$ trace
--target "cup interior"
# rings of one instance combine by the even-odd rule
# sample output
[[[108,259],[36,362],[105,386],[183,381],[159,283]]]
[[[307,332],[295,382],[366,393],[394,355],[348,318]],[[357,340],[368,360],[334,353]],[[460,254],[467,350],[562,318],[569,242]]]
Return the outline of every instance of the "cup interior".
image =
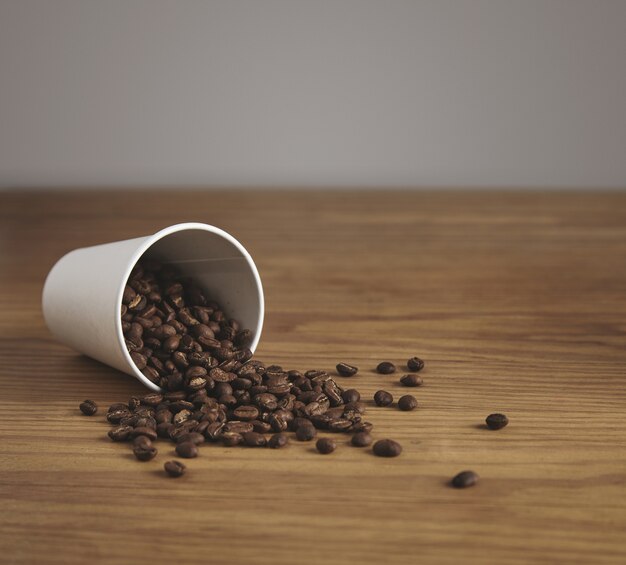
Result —
[[[250,349],[255,350],[261,335],[264,315],[264,299],[261,281],[256,267],[250,255],[242,245],[228,233],[218,228],[205,224],[192,223],[175,225],[160,231],[146,240],[133,256],[119,290],[117,305],[117,332],[120,344],[125,356],[135,375],[140,381],[153,390],[160,390],[158,386],[145,377],[135,366],[126,348],[119,313],[122,303],[122,293],[133,268],[141,258],[154,259],[174,266],[184,275],[190,277],[205,290],[207,298],[216,302],[220,305],[227,317],[238,320],[242,327],[250,330],[254,334]]]

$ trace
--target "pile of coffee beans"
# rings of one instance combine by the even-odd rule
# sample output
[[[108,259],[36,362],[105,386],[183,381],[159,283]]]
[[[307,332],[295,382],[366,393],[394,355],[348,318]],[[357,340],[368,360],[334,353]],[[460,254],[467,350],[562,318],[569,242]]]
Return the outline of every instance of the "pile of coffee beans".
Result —
[[[344,390],[331,374],[323,370],[287,370],[278,365],[268,365],[254,358],[249,348],[253,335],[235,320],[228,318],[217,303],[209,300],[202,289],[189,278],[181,275],[171,266],[151,260],[143,260],[133,269],[123,293],[121,323],[128,351],[135,365],[148,380],[161,388],[161,392],[152,392],[109,407],[106,418],[113,427],[108,434],[112,441],[131,442],[134,455],[140,461],[150,461],[159,453],[154,443],[159,439],[174,441],[176,454],[183,459],[196,458],[200,452],[199,446],[207,442],[232,446],[282,448],[289,444],[288,432],[293,432],[296,441],[309,442],[317,438],[315,446],[320,454],[332,454],[337,448],[337,441],[328,436],[317,439],[318,432],[351,434],[351,446],[366,447],[372,445],[373,424],[365,419],[365,404],[356,388]],[[405,387],[420,387],[424,380],[416,374],[424,367],[424,362],[416,356],[406,362],[408,372],[398,380]],[[382,439],[373,443],[372,452],[379,457],[396,457],[402,453],[402,446],[392,439]],[[165,473],[173,478],[185,475],[186,465],[173,459],[164,464]],[[402,411],[414,411],[419,404],[413,395],[403,395],[396,405]],[[393,406],[394,398],[388,391],[380,390],[374,396],[374,403],[380,407]],[[337,375],[351,378],[358,373],[358,367],[342,362],[336,365]],[[380,374],[389,375],[396,372],[396,364],[384,360],[375,368]],[[91,416],[97,412],[97,403],[86,399],[79,407],[83,414]],[[500,415],[491,415],[486,424],[493,429],[504,426]]]

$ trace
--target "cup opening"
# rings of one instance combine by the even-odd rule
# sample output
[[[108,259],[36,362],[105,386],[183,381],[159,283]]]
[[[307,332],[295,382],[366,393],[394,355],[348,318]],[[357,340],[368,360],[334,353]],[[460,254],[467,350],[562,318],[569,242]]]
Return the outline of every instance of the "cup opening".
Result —
[[[164,263],[174,265],[186,276],[190,277],[206,291],[208,299],[216,301],[220,305],[227,317],[235,319],[254,334],[250,349],[254,352],[260,339],[264,316],[264,299],[262,285],[258,271],[250,255],[242,245],[228,233],[216,227],[200,223],[185,223],[168,227],[148,238],[136,251],[129,263],[118,291],[116,303],[116,331],[120,348],[135,377],[151,390],[160,391],[160,387],[148,379],[135,365],[127,349],[123,333],[120,313],[124,288],[133,269],[141,258],[157,259]]]

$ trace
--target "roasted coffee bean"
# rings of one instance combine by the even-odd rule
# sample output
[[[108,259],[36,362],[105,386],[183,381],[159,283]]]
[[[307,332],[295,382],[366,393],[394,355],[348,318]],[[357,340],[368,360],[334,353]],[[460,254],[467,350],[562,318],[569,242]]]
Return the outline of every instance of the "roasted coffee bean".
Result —
[[[345,363],[340,363],[336,365],[336,369],[339,375],[346,377],[350,377],[354,375],[358,372],[358,368]]]
[[[185,474],[186,470],[186,466],[181,462],[174,460],[170,460],[172,461],[167,461],[164,465],[164,469],[167,474],[171,477],[175,478],[180,477]]]
[[[257,407],[250,405],[245,405],[237,407],[233,411],[233,415],[236,419],[244,421],[248,421],[255,420],[259,415],[259,411]]]
[[[400,398],[398,402],[398,408],[403,411],[411,411],[417,409],[418,403],[415,397],[411,395],[405,395]]]
[[[158,437],[163,438],[170,438],[170,434],[175,428],[174,424],[167,422],[163,423],[157,424],[157,433]]]
[[[152,446],[152,442],[151,439],[143,435],[138,435],[140,436],[137,436],[132,440],[133,448],[138,447],[142,447],[146,448]]]
[[[140,427],[135,427],[131,433],[131,436],[133,439],[139,436],[144,436],[152,441],[156,440],[157,436],[156,430],[149,427]]]
[[[118,424],[123,419],[128,417],[132,415],[128,408],[121,408],[108,412],[106,417],[108,422],[114,424]]]
[[[204,436],[196,431],[190,432],[179,436],[176,440],[177,443],[182,443],[187,441],[198,445],[202,444],[205,440]]]
[[[133,429],[131,426],[121,425],[111,429],[108,433],[109,438],[114,441],[124,441],[128,440]]]
[[[342,395],[341,395],[344,402],[344,403],[357,402],[360,400],[360,393],[355,389],[350,389],[343,391]]]
[[[176,425],[180,424],[191,418],[192,413],[191,411],[187,409],[183,409],[176,413],[173,417],[173,423]]]
[[[157,454],[157,448],[150,444],[140,444],[133,447],[133,452],[136,458],[141,461],[148,461],[154,458]]]
[[[497,413],[493,413],[488,416],[485,421],[489,429],[494,430],[498,430],[503,428],[509,423],[507,416],[503,414]]]
[[[146,368],[147,360],[146,356],[141,353],[137,351],[131,351],[130,354],[131,359],[139,370]]]
[[[421,359],[417,357],[411,357],[407,362],[407,367],[409,371],[417,372],[424,368],[424,361]]]
[[[218,441],[224,430],[224,423],[215,421],[209,424],[206,428],[204,434],[207,440],[212,441]]]
[[[89,416],[95,415],[98,409],[97,405],[94,401],[90,400],[86,400],[79,404],[80,410],[84,415]]]
[[[479,476],[475,472],[471,471],[464,471],[459,473],[452,479],[451,483],[453,487],[458,488],[465,488],[470,487],[474,485],[478,482]]]
[[[373,453],[380,457],[395,457],[401,454],[402,448],[400,444],[393,440],[389,439],[384,439],[376,442],[373,447]]]
[[[134,411],[138,409],[140,407],[141,403],[140,398],[134,396],[129,399],[128,406],[129,410]]]
[[[264,435],[253,431],[254,432],[247,432],[242,434],[244,444],[250,447],[264,447],[267,443],[266,439]]]
[[[276,433],[269,439],[267,443],[268,447],[275,449],[282,448],[289,444],[289,440],[287,435],[283,433]]]
[[[257,433],[261,433],[263,434],[268,433],[272,431],[271,424],[270,426],[269,422],[265,422],[260,420],[255,420],[250,422],[253,426],[253,431]]]
[[[181,340],[181,336],[177,335],[169,337],[163,341],[162,346],[163,351],[170,353],[176,351],[179,347]]]
[[[368,432],[362,431],[354,434],[351,439],[351,444],[356,447],[366,447],[372,444],[372,437]]]
[[[156,393],[151,393],[144,396],[140,398],[141,404],[152,407],[156,406],[163,402],[163,395],[155,392]]]
[[[181,457],[186,458],[194,458],[198,456],[198,449],[195,443],[189,441],[185,441],[187,442],[178,443],[175,449],[176,453]]]
[[[380,374],[391,374],[395,372],[396,368],[394,364],[390,362],[382,362],[380,363],[379,363],[376,369]]]
[[[263,393],[255,395],[253,399],[256,405],[263,410],[268,411],[273,411],[277,409],[278,405],[278,401],[276,396],[272,394],[268,393]]]
[[[224,432],[220,437],[221,440],[224,446],[228,447],[232,447],[243,443],[243,438],[241,434],[234,432]]]
[[[382,390],[378,390],[374,396],[374,400],[377,406],[381,407],[390,406],[393,402],[393,396],[389,392]]]
[[[249,422],[237,421],[228,421],[224,426],[224,432],[233,432],[241,434],[253,431],[253,424]]]
[[[411,374],[406,374],[400,379],[400,383],[407,387],[417,387],[422,385],[423,381],[422,377],[417,375]]]
[[[353,426],[353,422],[347,419],[341,418],[333,419],[328,423],[327,429],[331,432],[339,433],[344,432],[351,430]]]
[[[317,430],[313,425],[309,423],[309,425],[301,425],[297,428],[296,433],[296,437],[298,441],[310,441],[315,438],[317,434]]]
[[[329,438],[319,438],[316,443],[316,448],[319,453],[324,454],[329,454],[335,451],[336,447],[336,442]]]
[[[277,414],[271,414],[268,422],[274,432],[279,432],[286,431],[288,427],[288,422],[285,417],[279,416],[275,415]]]
[[[373,428],[373,424],[371,422],[363,421],[359,421],[361,422],[356,422],[353,426],[351,430],[352,431],[356,433],[361,432],[365,432],[369,433],[371,432]]]

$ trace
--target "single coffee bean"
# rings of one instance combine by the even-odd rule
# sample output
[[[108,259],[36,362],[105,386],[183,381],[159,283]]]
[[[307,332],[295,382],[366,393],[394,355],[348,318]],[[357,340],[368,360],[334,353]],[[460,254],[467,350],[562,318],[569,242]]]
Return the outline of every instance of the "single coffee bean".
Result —
[[[380,374],[391,374],[395,372],[396,368],[394,364],[390,362],[382,362],[380,363],[379,363],[376,369]]]
[[[87,416],[95,415],[98,409],[97,405],[94,401],[90,400],[86,400],[80,403],[79,407],[82,413]]]
[[[142,443],[138,445],[134,445],[133,452],[136,458],[141,461],[148,461],[154,458],[157,454],[157,448],[150,444]]]
[[[167,461],[164,465],[164,469],[167,474],[171,477],[175,477],[176,478],[181,476],[185,474],[186,469],[186,465],[181,462],[174,460],[170,460],[172,461]]]
[[[351,440],[351,444],[356,447],[366,447],[370,445],[373,441],[371,436],[368,432],[362,431],[354,434]]]
[[[371,432],[373,428],[373,424],[370,422],[364,421],[360,421],[358,422],[357,422],[353,425],[352,430],[356,433],[361,432],[365,432],[369,433]]]
[[[411,374],[406,374],[400,379],[400,383],[404,386],[409,387],[417,387],[422,385],[423,381],[422,377],[417,375]]]
[[[317,435],[317,431],[315,427],[311,424],[307,425],[299,425],[296,431],[296,439],[299,441],[311,441]]]
[[[271,448],[276,449],[285,447],[289,442],[288,436],[283,433],[276,433],[269,439],[267,445]]]
[[[111,429],[108,433],[108,436],[111,440],[116,441],[124,441],[128,440],[133,429],[131,426],[121,425]]]
[[[464,471],[459,473],[452,479],[451,484],[456,488],[466,488],[475,485],[480,477],[473,471]]]
[[[421,359],[417,357],[411,357],[407,362],[407,367],[409,371],[417,372],[424,368],[424,361]]]
[[[324,454],[329,454],[336,450],[336,442],[329,438],[319,438],[316,443],[316,448],[319,453]]]
[[[150,393],[140,398],[141,404],[152,407],[156,407],[158,405],[163,402],[163,395],[155,392],[156,393]]]
[[[358,368],[345,363],[340,363],[336,365],[336,369],[339,375],[346,377],[350,377],[354,375],[358,372]]]
[[[157,439],[157,434],[156,430],[149,427],[142,426],[142,427],[135,427],[131,433],[131,436],[133,439],[139,436],[144,436],[153,441]]]
[[[393,396],[389,392],[382,390],[378,390],[374,396],[374,400],[377,406],[381,407],[390,406],[393,402]]]
[[[398,402],[398,408],[403,411],[411,411],[417,409],[418,403],[415,397],[411,395],[405,395],[400,398]]]
[[[259,411],[256,406],[248,405],[236,407],[233,411],[233,416],[238,420],[244,421],[248,421],[255,420],[259,415]]]
[[[355,389],[349,389],[344,391],[341,395],[344,403],[348,404],[348,403],[361,401],[360,400],[360,393]]]
[[[503,428],[509,423],[508,418],[506,415],[498,413],[494,413],[489,415],[486,419],[486,423],[489,429],[494,430],[498,430]]]
[[[132,442],[133,448],[137,447],[141,447],[148,448],[152,446],[152,442],[148,437],[141,435],[136,437],[135,437]]]
[[[228,447],[232,447],[243,443],[243,438],[241,434],[234,432],[225,432],[221,434],[220,438],[224,446]]]
[[[402,451],[401,445],[395,441],[390,439],[384,439],[376,442],[373,447],[373,452],[376,456],[383,457],[395,457],[400,455]]]
[[[190,432],[186,434],[179,436],[176,440],[177,443],[182,443],[188,441],[196,445],[202,444],[205,440],[204,436],[200,433],[193,431],[195,432]]]
[[[242,434],[244,444],[250,447],[264,447],[267,443],[266,439],[264,435],[253,431],[254,432],[247,432]]]
[[[187,458],[194,458],[198,456],[198,448],[194,443],[190,441],[185,441],[187,442],[178,443],[175,448],[176,452],[180,457]]]

